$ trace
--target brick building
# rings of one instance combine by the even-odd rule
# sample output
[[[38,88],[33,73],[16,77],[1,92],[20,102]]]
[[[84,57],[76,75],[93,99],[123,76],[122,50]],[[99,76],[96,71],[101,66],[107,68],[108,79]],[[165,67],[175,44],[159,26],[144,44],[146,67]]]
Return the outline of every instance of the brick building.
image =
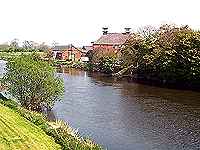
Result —
[[[115,53],[119,52],[121,45],[125,43],[128,38],[129,40],[130,36],[130,29],[132,28],[125,28],[125,32],[123,33],[110,33],[108,32],[108,28],[103,28],[103,34],[97,41],[93,42],[93,50],[94,52],[102,50],[100,51],[104,52],[102,51],[111,52],[115,52]]]
[[[81,50],[81,49],[78,48],[71,44],[67,45],[64,45],[56,46],[51,49],[53,56],[53,58],[61,60],[77,61],[79,61],[80,60],[83,53]]]

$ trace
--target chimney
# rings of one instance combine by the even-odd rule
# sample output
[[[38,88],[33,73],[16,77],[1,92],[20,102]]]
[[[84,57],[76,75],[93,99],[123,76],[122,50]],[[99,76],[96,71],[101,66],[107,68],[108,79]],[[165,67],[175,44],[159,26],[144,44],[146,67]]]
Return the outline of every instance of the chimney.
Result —
[[[106,35],[108,32],[108,27],[104,27],[102,28],[103,30],[103,35]]]
[[[125,29],[125,34],[130,34],[130,32],[131,28],[127,27],[123,29]]]

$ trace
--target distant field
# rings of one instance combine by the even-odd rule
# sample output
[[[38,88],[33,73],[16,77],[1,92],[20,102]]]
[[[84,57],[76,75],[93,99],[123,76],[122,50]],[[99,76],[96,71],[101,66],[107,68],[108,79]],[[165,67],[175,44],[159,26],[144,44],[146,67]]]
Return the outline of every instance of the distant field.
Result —
[[[55,150],[60,149],[60,146],[55,143],[52,138],[51,138],[44,133],[41,129],[30,122],[26,120],[22,117],[10,109],[0,104],[0,150],[28,150],[26,149],[33,150]]]
[[[16,57],[22,54],[27,54],[27,55],[32,53],[34,52],[0,52],[0,59],[8,59],[9,58]],[[38,54],[42,57],[46,55],[44,52],[35,52]]]

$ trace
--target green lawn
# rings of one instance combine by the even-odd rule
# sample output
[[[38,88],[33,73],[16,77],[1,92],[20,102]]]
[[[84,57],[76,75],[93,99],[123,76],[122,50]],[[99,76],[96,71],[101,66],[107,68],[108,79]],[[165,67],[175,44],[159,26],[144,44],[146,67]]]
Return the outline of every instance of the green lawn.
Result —
[[[44,131],[32,123],[28,121],[12,110],[11,109],[0,104],[0,150],[27,150],[25,149],[34,150],[55,150],[60,149],[60,146],[54,142],[54,140],[45,134]]]

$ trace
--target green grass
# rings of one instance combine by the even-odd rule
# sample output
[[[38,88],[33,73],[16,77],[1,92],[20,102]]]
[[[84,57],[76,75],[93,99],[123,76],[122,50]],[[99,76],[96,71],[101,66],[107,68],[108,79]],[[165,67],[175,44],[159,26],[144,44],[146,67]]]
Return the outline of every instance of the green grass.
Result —
[[[43,130],[24,118],[14,111],[9,108],[4,106],[0,103],[0,150],[24,150],[28,149],[33,150],[55,150],[60,149],[60,145],[56,144],[52,138],[46,135],[44,131]]]
[[[1,118],[3,118],[1,115],[7,113],[4,113],[1,109],[1,107],[5,109],[6,108],[11,111],[14,115],[13,117],[14,121],[14,123],[9,125],[11,126],[10,127],[14,128],[13,131],[14,131],[16,125],[21,125],[18,123],[16,123],[16,118],[21,117],[29,124],[33,125],[38,128],[45,132],[45,134],[50,136],[54,139],[56,143],[60,145],[62,150],[103,150],[103,148],[99,145],[95,143],[91,140],[88,138],[81,137],[76,130],[72,128],[66,123],[62,121],[58,120],[55,122],[51,122],[47,121],[46,117],[41,114],[36,112],[30,111],[21,107],[20,106],[16,101],[9,99],[8,99],[3,96],[1,96],[0,101],[0,117]],[[6,124],[10,123],[10,118],[9,120],[4,117],[4,118],[3,123],[1,123],[1,119],[0,120],[0,128],[3,127],[1,124]],[[0,130],[0,150],[2,149],[1,146],[1,138],[4,139],[8,136],[6,136],[1,133],[4,133]],[[43,141],[43,136],[39,137],[37,134],[35,141]],[[19,135],[16,137],[21,137],[23,134],[19,132]],[[28,132],[27,137],[28,136],[30,136],[28,134],[32,134],[32,132]],[[9,135],[7,139],[10,139]],[[4,145],[6,144],[4,140]],[[35,132],[33,133],[37,133],[37,131]],[[11,116],[10,114],[7,115]]]

